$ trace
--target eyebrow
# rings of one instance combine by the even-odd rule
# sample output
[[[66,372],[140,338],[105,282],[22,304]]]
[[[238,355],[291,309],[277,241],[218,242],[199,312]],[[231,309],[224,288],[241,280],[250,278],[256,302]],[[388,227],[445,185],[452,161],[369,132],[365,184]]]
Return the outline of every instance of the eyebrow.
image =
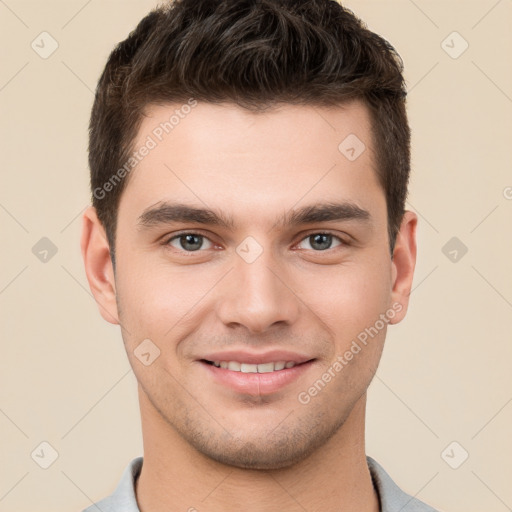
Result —
[[[232,217],[226,216],[221,212],[206,208],[200,208],[180,203],[160,202],[146,209],[138,218],[137,224],[140,229],[154,227],[159,225],[183,222],[188,222],[223,227],[230,230],[234,229],[235,223]],[[334,221],[346,221],[355,220],[367,223],[371,221],[371,216],[369,212],[353,203],[348,202],[338,203],[331,202],[311,205],[287,212],[275,222],[274,227],[291,227],[310,223]]]
[[[286,214],[276,223],[278,227],[289,226],[293,226],[311,223],[333,221],[347,221],[354,220],[368,222],[372,219],[369,212],[353,203],[346,202],[340,203],[334,203],[330,202],[328,203],[316,204],[303,207],[297,210],[292,210]]]

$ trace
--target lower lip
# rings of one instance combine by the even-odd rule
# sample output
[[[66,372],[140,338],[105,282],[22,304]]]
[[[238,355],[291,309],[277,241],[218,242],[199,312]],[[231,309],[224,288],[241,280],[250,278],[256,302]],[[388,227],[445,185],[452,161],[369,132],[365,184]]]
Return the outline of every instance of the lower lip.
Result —
[[[229,387],[240,393],[252,395],[256,396],[261,395],[268,395],[276,392],[296,380],[311,367],[313,361],[309,361],[295,366],[294,367],[272,372],[264,373],[246,373],[234,371],[214,366],[201,360],[201,363],[217,382]]]

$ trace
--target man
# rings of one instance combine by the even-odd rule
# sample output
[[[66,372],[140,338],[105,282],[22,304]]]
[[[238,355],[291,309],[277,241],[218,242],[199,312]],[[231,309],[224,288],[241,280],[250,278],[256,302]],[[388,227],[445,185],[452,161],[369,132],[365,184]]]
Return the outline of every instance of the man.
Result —
[[[366,391],[377,369],[388,325],[401,321],[406,314],[416,258],[416,214],[404,210],[410,164],[409,139],[401,61],[391,46],[333,0],[241,0],[213,1],[181,0],[155,10],[112,52],[99,82],[90,125],[90,162],[93,205],[83,216],[82,252],[89,284],[105,320],[120,325],[127,354],[138,382],[145,457],[132,460],[113,495],[86,509],[123,512],[204,511],[430,511],[434,510],[401,491],[377,462],[365,454],[364,436]]]

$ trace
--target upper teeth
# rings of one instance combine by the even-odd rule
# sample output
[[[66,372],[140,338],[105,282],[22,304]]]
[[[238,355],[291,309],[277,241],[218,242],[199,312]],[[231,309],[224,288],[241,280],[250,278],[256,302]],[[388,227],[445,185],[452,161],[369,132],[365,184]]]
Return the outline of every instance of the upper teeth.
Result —
[[[295,366],[295,362],[290,361],[288,362],[283,361],[258,364],[242,363],[235,361],[213,361],[214,366],[234,371],[245,373],[264,373],[276,371]]]

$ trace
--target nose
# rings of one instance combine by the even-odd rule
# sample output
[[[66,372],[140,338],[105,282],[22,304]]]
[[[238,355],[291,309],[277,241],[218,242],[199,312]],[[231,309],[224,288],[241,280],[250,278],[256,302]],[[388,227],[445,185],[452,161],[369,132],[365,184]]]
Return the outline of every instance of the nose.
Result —
[[[300,314],[301,302],[294,292],[281,265],[277,265],[269,251],[264,251],[256,260],[250,263],[235,254],[233,268],[217,291],[216,304],[218,317],[227,327],[234,328],[243,326],[252,333],[263,333],[273,328],[289,326],[296,322]]]

